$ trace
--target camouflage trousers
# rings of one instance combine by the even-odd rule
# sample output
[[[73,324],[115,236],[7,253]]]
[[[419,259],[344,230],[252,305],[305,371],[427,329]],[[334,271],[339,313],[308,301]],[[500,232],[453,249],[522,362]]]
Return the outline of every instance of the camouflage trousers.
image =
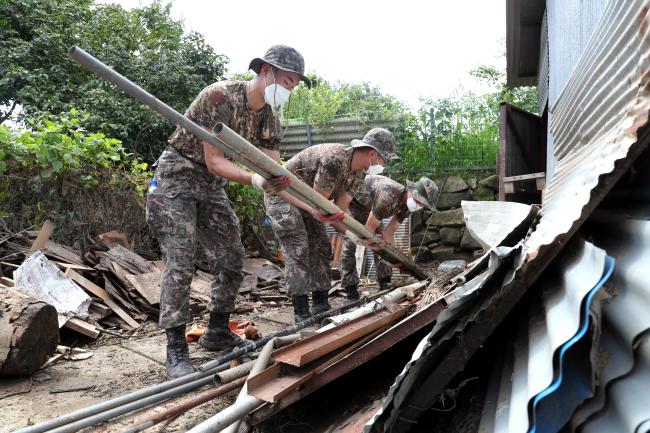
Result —
[[[291,205],[276,195],[266,196],[265,198],[266,211],[271,221],[273,230],[281,245],[285,261],[285,284],[288,296],[306,295],[314,291],[328,291],[331,287],[330,261],[331,257],[331,245],[323,223],[307,213]]]
[[[355,243],[345,238],[343,250],[341,254],[341,269],[342,287],[347,287],[359,284],[359,277],[357,271],[357,264],[355,255],[357,247]],[[382,260],[377,254],[373,254],[375,266],[377,266],[377,280],[388,279],[392,276],[392,268]],[[353,217],[362,224],[365,224],[369,215],[369,211],[357,209],[351,206],[350,211]],[[377,229],[376,233],[381,233],[384,227],[382,222]]]
[[[241,283],[244,251],[239,232],[239,223],[223,188],[225,181],[208,173],[206,168],[189,161],[174,151],[166,150],[159,160],[155,178],[158,182],[158,189],[147,196],[146,221],[160,244],[165,260],[165,269],[162,274],[159,325],[166,329],[184,325],[192,320],[189,304],[190,285],[195,271],[194,263],[197,253],[201,253],[207,263],[209,272],[216,277],[211,288],[211,300],[208,305],[209,312],[232,312],[235,307],[235,298]]]

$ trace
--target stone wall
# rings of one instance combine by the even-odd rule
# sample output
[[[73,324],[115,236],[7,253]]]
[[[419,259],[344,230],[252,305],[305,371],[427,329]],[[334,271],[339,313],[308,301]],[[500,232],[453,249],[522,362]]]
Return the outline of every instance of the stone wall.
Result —
[[[423,262],[434,260],[439,261],[454,259],[470,260],[481,251],[481,247],[465,228],[463,213],[461,207],[461,201],[466,200],[483,201],[496,200],[498,192],[498,180],[496,175],[479,177],[470,175],[463,176],[450,176],[446,178],[434,178],[435,182],[442,191],[437,203],[437,211],[422,210],[413,214],[411,221],[411,249],[416,261]]]

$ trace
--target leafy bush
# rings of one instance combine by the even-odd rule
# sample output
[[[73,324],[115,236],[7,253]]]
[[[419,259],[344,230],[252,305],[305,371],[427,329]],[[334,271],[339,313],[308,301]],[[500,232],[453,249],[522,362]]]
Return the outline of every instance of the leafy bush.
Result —
[[[110,168],[115,169],[136,183],[140,192],[144,189],[144,179],[152,174],[147,171],[147,164],[127,154],[120,140],[106,137],[103,133],[86,131],[81,125],[89,116],[72,109],[71,111],[57,116],[49,115],[28,121],[31,129],[12,129],[6,124],[0,124],[0,173],[27,171],[37,174],[45,179],[57,175],[74,175],[85,187],[97,186],[99,174]]]

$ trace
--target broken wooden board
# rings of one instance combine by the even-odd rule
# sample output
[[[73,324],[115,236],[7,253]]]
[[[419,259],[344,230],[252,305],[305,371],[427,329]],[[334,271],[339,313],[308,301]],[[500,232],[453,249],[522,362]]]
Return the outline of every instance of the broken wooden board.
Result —
[[[119,232],[115,230],[110,231],[105,233],[100,234],[98,237],[102,244],[107,248],[111,248],[117,245],[121,245],[121,246],[130,250],[131,246],[126,235],[126,234]]]
[[[45,246],[41,251],[47,256],[51,257],[59,261],[67,263],[72,263],[80,265],[84,264],[83,260],[81,256],[78,252],[73,249],[66,246],[61,245],[50,240],[48,240]]]
[[[245,274],[254,275],[262,280],[269,281],[280,279],[283,277],[283,272],[278,267],[268,260],[261,258],[244,258],[243,270]]]
[[[245,274],[243,278],[242,282],[238,291],[239,294],[249,293],[254,290],[257,286],[258,282],[258,276],[251,274]]]
[[[162,273],[158,271],[142,274],[125,274],[125,277],[139,294],[151,305],[158,305],[160,300],[161,285],[161,277]]]
[[[116,245],[105,252],[98,252],[98,255],[106,257],[112,262],[117,263],[129,273],[134,274],[146,273],[153,272],[157,270],[156,266],[151,262],[145,259],[136,253],[125,248],[121,245]]]
[[[106,304],[109,307],[132,328],[137,328],[140,326],[135,320],[110,298],[108,293],[102,288],[71,269],[66,269],[65,275],[96,296],[103,300]]]
[[[32,251],[41,250],[45,248],[48,241],[56,225],[50,220],[46,220],[40,230],[30,249]]]
[[[95,326],[80,319],[76,318],[72,318],[66,322],[64,326],[70,329],[92,338],[95,339],[99,336],[100,332]]]

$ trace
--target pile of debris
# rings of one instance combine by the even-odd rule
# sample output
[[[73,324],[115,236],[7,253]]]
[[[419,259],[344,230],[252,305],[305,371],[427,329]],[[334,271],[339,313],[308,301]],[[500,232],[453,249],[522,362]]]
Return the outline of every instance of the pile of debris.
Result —
[[[159,260],[149,260],[134,251],[126,235],[114,230],[100,235],[92,241],[91,247],[82,252],[49,239],[56,226],[47,220],[38,232],[31,228],[17,233],[11,232],[0,218],[0,290],[26,293],[33,298],[54,306],[57,311],[59,326],[68,328],[94,339],[103,333],[123,336],[140,327],[147,317],[157,321],[159,313],[160,285],[164,262]],[[260,258],[246,258],[244,267],[245,277],[240,290],[237,313],[251,312],[260,307],[271,307],[285,305],[289,302],[283,286],[283,271],[279,266]],[[198,269],[191,284],[190,297],[190,306],[194,316],[201,316],[206,309],[214,276]]]

